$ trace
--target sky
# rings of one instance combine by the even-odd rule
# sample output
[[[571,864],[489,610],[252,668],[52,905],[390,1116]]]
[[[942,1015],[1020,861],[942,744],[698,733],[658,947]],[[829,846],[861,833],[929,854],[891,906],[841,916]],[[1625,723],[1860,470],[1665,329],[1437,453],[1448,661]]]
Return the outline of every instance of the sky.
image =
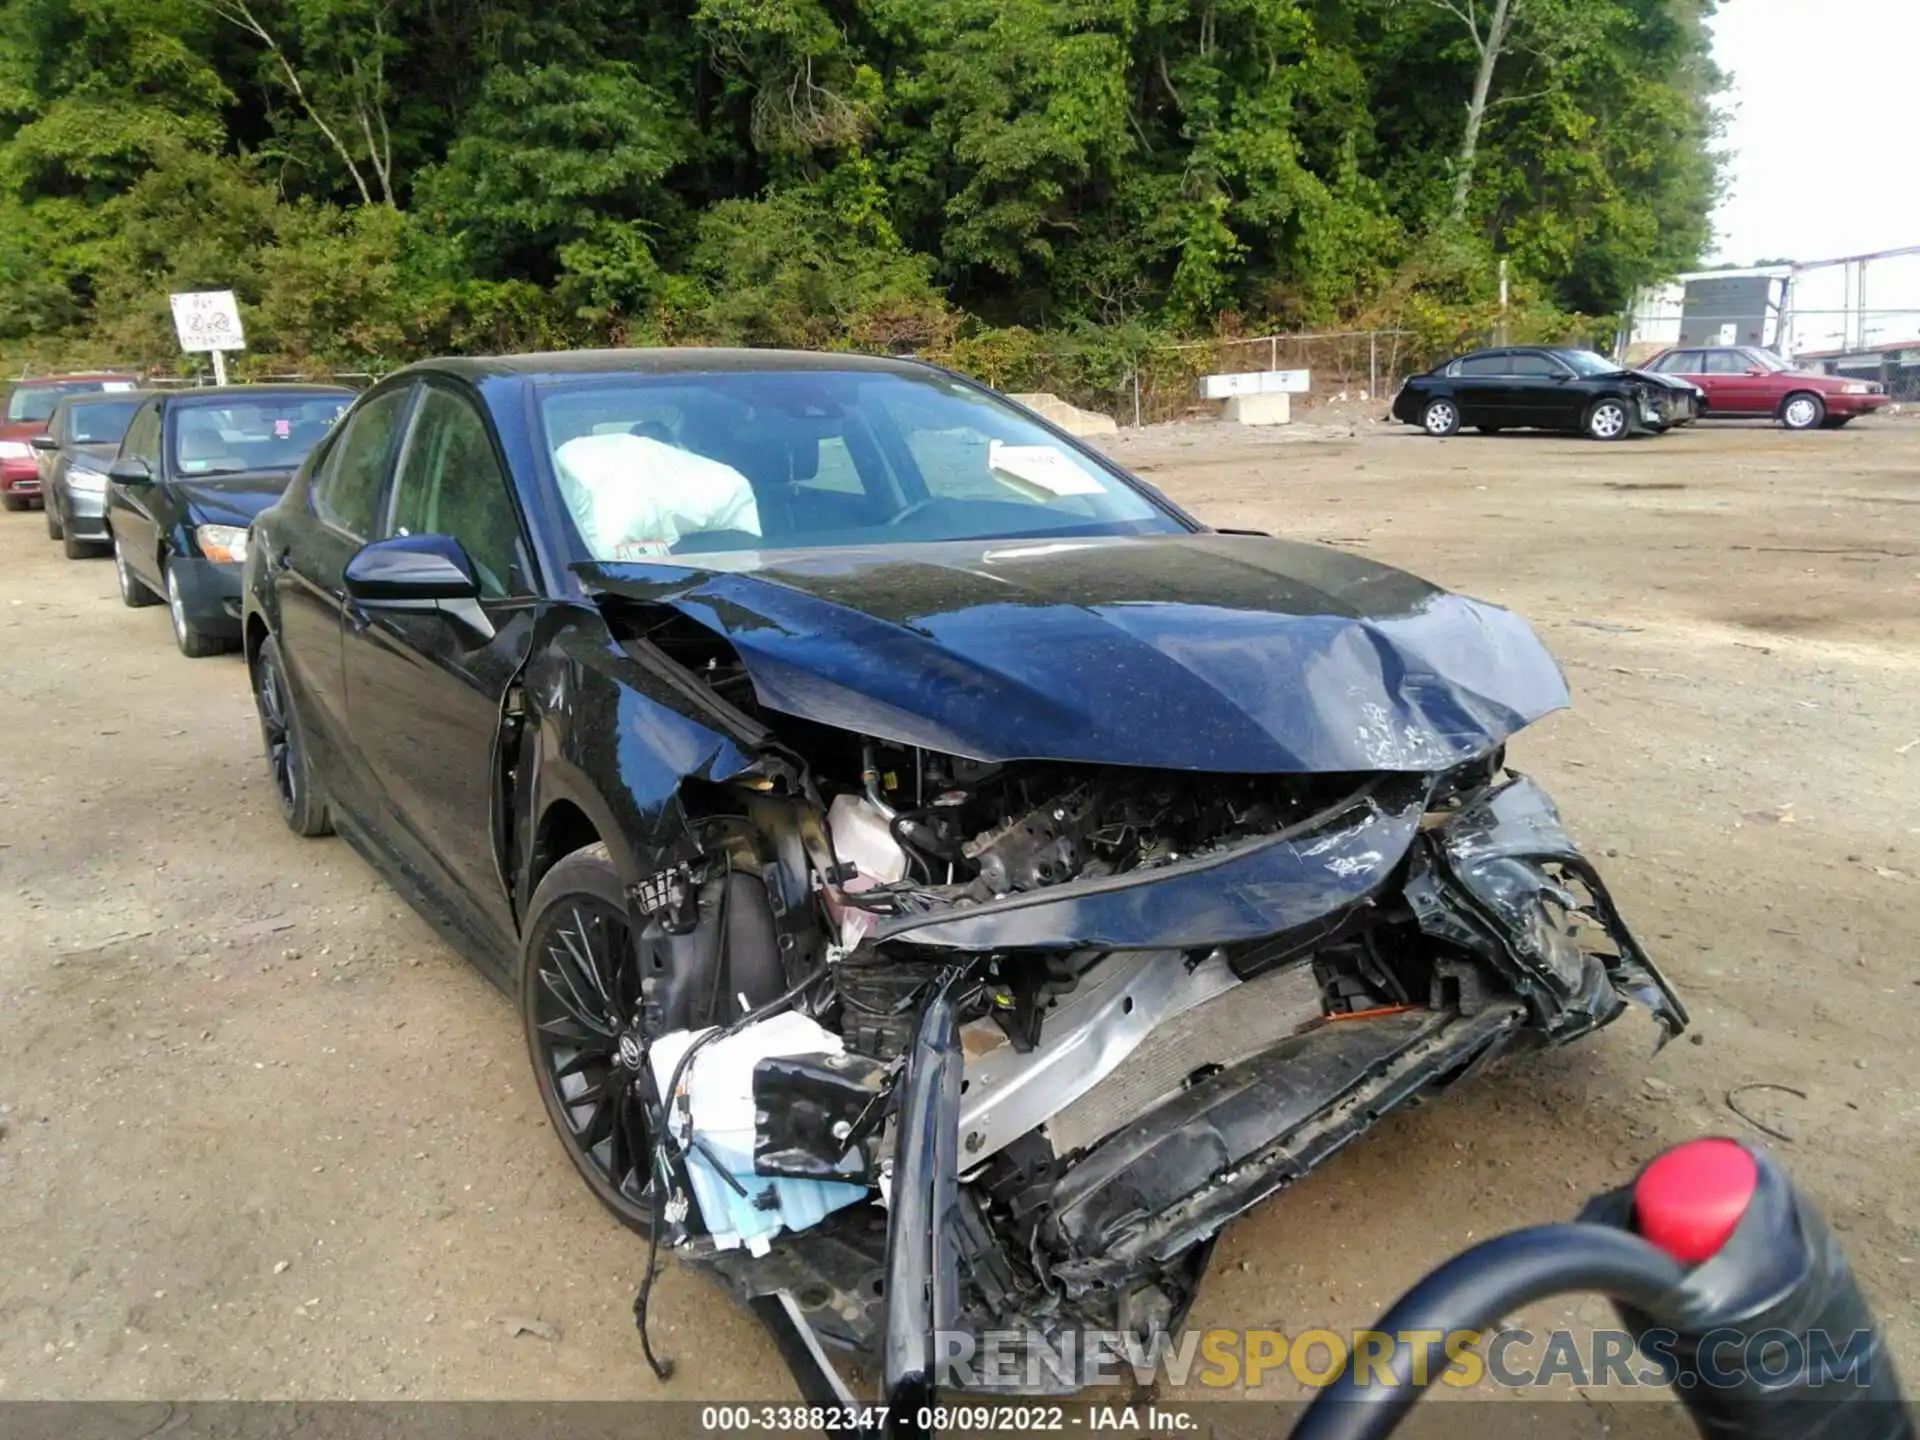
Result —
[[[1920,244],[1920,50],[1920,0],[1723,0],[1712,26],[1715,60],[1732,78],[1723,102],[1731,112],[1723,145],[1731,152],[1728,194],[1715,214],[1716,261],[1740,265],[1780,257],[1806,261]]]

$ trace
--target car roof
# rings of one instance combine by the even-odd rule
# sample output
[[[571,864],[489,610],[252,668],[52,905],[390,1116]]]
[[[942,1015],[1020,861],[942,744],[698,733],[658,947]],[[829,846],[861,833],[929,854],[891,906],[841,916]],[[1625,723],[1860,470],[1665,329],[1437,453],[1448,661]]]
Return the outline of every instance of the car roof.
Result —
[[[215,400],[226,398],[253,398],[271,395],[355,396],[357,392],[349,387],[304,383],[264,383],[206,387],[200,387],[148,392],[176,402]]]
[[[138,376],[125,372],[81,372],[22,377],[10,383],[16,386],[40,386],[110,381],[138,381]]]
[[[858,371],[880,373],[925,374],[932,368],[919,361],[852,354],[768,349],[679,347],[671,348],[585,350],[482,357],[445,357],[422,361],[395,373],[399,375],[433,372],[453,375],[473,383],[507,377],[521,377],[542,380],[625,374],[798,371]]]
[[[158,392],[138,388],[115,391],[81,391],[62,396],[56,403],[56,410],[78,408],[94,405],[125,402],[131,400],[143,401]]]

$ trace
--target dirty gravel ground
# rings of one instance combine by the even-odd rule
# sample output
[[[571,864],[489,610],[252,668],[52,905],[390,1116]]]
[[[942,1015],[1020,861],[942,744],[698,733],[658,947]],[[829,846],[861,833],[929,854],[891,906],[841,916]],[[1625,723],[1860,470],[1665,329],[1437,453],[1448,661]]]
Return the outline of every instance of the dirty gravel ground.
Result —
[[[628,1312],[644,1249],[598,1211],[549,1138],[508,1002],[442,945],[340,841],[299,842],[280,826],[263,772],[242,663],[179,657],[160,608],[128,613],[115,600],[111,564],[64,562],[36,514],[0,516],[0,689],[9,699],[0,798],[0,1397],[634,1397],[660,1394],[640,1362]],[[1723,1104],[1729,1087],[1760,1082],[1802,1090],[1749,1093],[1751,1113],[1794,1137],[1779,1149],[1843,1234],[1911,1376],[1920,1374],[1920,1164],[1913,1057],[1920,988],[1920,424],[1882,418],[1833,435],[1722,428],[1615,446],[1524,436],[1439,441],[1368,424],[1259,434],[1194,423],[1119,437],[1113,449],[1206,519],[1346,546],[1521,610],[1567,666],[1576,705],[1519,738],[1511,758],[1545,780],[1695,1012],[1699,1039],[1650,1056],[1651,1026],[1635,1016],[1584,1046],[1516,1063],[1397,1121],[1228,1233],[1194,1323],[1230,1326],[1362,1325],[1421,1270],[1479,1235],[1568,1213],[1666,1143],[1708,1131],[1753,1135]],[[791,1395],[774,1348],[699,1277],[669,1270],[655,1310],[681,1398]],[[1599,1320],[1592,1305],[1543,1308],[1530,1322]]]

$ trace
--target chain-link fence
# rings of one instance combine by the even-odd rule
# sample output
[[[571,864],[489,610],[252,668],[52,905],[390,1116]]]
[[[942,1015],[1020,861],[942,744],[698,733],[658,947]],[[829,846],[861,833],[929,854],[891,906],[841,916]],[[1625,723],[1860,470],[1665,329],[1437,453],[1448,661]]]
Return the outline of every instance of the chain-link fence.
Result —
[[[1427,369],[1438,359],[1417,344],[1411,331],[1389,329],[1226,337],[1202,341],[1129,344],[1106,336],[1083,340],[1049,339],[1016,355],[982,354],[963,345],[940,359],[1004,391],[1050,393],[1078,407],[1105,413],[1123,425],[1151,424],[1215,412],[1215,405],[1200,398],[1202,376],[1269,371],[1307,371],[1307,385],[1295,402],[1307,406],[1339,400],[1375,401],[1392,394],[1407,376]]]

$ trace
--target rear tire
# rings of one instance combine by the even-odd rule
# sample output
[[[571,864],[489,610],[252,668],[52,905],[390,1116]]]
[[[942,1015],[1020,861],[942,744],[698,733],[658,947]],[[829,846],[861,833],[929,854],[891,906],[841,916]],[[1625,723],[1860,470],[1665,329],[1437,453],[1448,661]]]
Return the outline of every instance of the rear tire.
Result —
[[[46,525],[49,539],[58,541],[64,538],[64,532],[56,507],[49,499],[44,505]]]
[[[1427,434],[1436,438],[1445,438],[1456,434],[1460,427],[1460,414],[1456,402],[1446,399],[1434,399],[1427,404],[1422,413],[1422,427]]]
[[[160,599],[135,576],[127,563],[121,541],[116,537],[112,542],[119,592],[122,603],[129,608],[143,608],[159,603]]]
[[[1787,430],[1802,431],[1818,428],[1826,421],[1826,408],[1822,399],[1816,394],[1809,392],[1794,392],[1786,397],[1779,412],[1781,422]]]
[[[209,635],[197,628],[186,614],[183,596],[174,566],[169,565],[164,568],[168,604],[173,631],[181,653],[189,658],[202,658],[226,652],[231,643],[221,637]]]
[[[78,560],[97,557],[102,553],[102,547],[99,542],[75,538],[71,533],[65,533],[61,536],[63,553],[68,560]]]
[[[1630,431],[1630,418],[1625,402],[1611,397],[1604,397],[1596,402],[1588,411],[1582,426],[1590,438],[1603,441],[1614,441],[1624,439]]]

